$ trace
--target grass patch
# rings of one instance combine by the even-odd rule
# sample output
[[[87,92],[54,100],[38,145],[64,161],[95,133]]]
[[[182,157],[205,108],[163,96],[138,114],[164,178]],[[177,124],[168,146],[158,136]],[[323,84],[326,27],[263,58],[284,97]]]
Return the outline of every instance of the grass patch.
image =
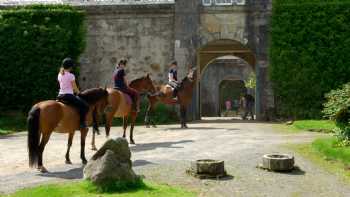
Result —
[[[26,130],[26,116],[22,113],[3,113],[5,114],[0,114],[0,135],[4,135],[12,133]]]
[[[287,145],[287,147],[295,151],[304,157],[309,159],[313,162],[330,172],[337,175],[349,183],[350,183],[350,171],[349,167],[350,161],[350,147],[336,147],[332,146],[336,143],[336,138],[322,138],[316,140],[311,144],[299,144]]]
[[[183,189],[177,187],[173,187],[166,185],[160,185],[148,182],[143,183],[142,185],[138,185],[137,188],[130,188],[127,190],[116,192],[101,193],[94,188],[94,186],[91,186],[91,183],[87,181],[83,181],[81,182],[72,183],[64,184],[56,184],[41,186],[33,188],[21,190],[15,193],[7,196],[10,197],[49,197],[47,196],[54,197],[91,197],[145,197],[143,196],[152,197],[188,197],[192,197],[197,196],[192,192],[186,191]]]
[[[317,131],[331,132],[336,126],[334,122],[329,120],[299,120],[294,122],[292,122],[294,123],[290,126],[298,130]]]
[[[329,133],[334,131],[332,130],[336,128],[335,122],[328,120],[297,120],[299,121],[294,121],[292,125],[280,124],[275,125],[274,127],[275,129],[280,131],[287,132],[296,133],[306,131],[316,132]]]
[[[336,160],[342,162],[346,165],[350,165],[350,147],[337,147],[338,140],[334,137],[330,138],[323,138],[315,140],[312,144],[312,147],[316,150],[321,153],[325,156],[327,160]]]

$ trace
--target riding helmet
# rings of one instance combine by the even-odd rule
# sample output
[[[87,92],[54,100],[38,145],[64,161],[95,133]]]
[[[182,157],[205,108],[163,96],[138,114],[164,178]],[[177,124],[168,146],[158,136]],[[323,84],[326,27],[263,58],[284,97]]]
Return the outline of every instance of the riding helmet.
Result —
[[[75,65],[74,61],[70,58],[66,58],[62,61],[62,65],[64,69],[66,69],[74,67]]]

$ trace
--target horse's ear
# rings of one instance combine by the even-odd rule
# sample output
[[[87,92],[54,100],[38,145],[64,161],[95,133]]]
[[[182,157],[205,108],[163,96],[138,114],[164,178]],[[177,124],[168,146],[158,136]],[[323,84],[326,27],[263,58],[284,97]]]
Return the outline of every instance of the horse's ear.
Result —
[[[147,77],[149,80],[150,76],[150,73],[147,73],[146,75],[146,79]]]
[[[104,90],[107,90],[107,82],[104,87]]]

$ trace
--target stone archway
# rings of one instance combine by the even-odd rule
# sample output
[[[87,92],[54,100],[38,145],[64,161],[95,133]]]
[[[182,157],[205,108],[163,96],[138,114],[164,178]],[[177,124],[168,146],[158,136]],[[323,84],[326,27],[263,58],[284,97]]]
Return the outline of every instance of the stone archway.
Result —
[[[201,98],[206,95],[201,95],[200,89],[202,82],[201,83],[202,76],[205,70],[212,62],[221,57],[226,56],[234,56],[239,58],[245,61],[250,68],[255,71],[256,60],[253,52],[247,47],[241,43],[235,40],[225,39],[218,39],[220,40],[215,40],[208,43],[197,50],[197,70],[199,78],[197,81],[197,90],[195,100],[196,105],[195,109],[197,118],[200,119],[201,115]],[[238,73],[238,78],[243,78]],[[260,98],[256,98],[258,104]]]
[[[201,106],[201,117],[210,117],[219,116],[221,111],[220,104],[221,106],[220,94],[220,85],[224,81],[241,81],[245,87],[245,82],[247,82],[253,71],[249,64],[240,58],[233,56],[225,56],[216,59],[210,62],[201,73],[200,84],[200,97],[199,101]],[[235,88],[231,90],[235,92]]]

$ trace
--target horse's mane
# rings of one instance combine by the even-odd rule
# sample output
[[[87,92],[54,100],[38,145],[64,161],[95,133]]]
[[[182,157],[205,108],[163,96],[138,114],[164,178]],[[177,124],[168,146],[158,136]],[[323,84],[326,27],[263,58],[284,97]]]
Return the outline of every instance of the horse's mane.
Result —
[[[101,98],[108,95],[108,93],[105,89],[101,88],[90,88],[92,89],[88,89],[80,93],[79,96],[80,97],[90,105],[92,105],[99,101]]]
[[[131,85],[140,81],[144,79],[146,77],[143,76],[138,78],[137,78],[131,81],[130,84]]]

